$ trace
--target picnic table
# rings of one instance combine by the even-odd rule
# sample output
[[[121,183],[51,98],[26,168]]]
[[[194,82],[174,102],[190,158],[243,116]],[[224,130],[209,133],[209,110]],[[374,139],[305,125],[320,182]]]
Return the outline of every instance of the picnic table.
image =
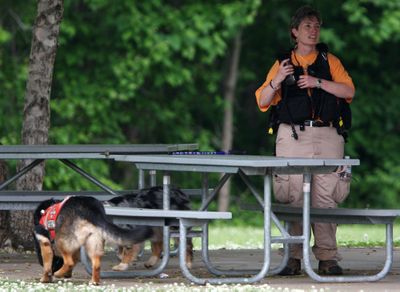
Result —
[[[268,274],[276,274],[285,266],[288,258],[287,243],[303,243],[304,258],[306,265],[306,272],[313,277],[315,273],[311,268],[310,261],[310,201],[311,179],[313,174],[329,173],[334,171],[340,166],[344,165],[355,166],[360,164],[358,159],[329,159],[307,158],[285,158],[250,155],[110,155],[117,161],[122,161],[134,163],[138,169],[164,171],[163,179],[164,185],[170,185],[170,172],[196,172],[204,174],[202,189],[206,192],[199,210],[206,211],[209,205],[215,198],[222,187],[231,176],[238,174],[263,208],[264,232],[264,253],[263,266],[259,271],[223,270],[215,267],[209,259],[208,250],[208,224],[202,226],[203,233],[202,240],[202,256],[208,270],[219,277],[215,278],[200,278],[196,276],[186,267],[185,260],[186,231],[189,227],[193,227],[192,221],[185,225],[185,220],[180,221],[180,244],[179,248],[180,264],[183,273],[190,281],[200,284],[209,283],[213,284],[232,283],[252,283],[261,280]],[[271,176],[277,174],[303,174],[304,203],[303,208],[303,236],[290,236],[272,211],[271,200]],[[274,269],[270,269],[271,245],[273,243],[283,243],[285,247],[285,256],[281,264]],[[208,187],[207,173],[224,173],[222,177],[211,193],[207,194]],[[263,196],[259,193],[250,180],[248,176],[261,176],[263,180]],[[283,236],[271,237],[271,220],[276,224]],[[168,207],[168,193],[164,198]],[[243,275],[255,274],[251,276],[243,276]]]
[[[164,246],[165,252],[162,265],[152,273],[160,273],[168,261],[169,251],[169,228],[172,222],[167,218],[174,218],[173,223],[179,226],[179,260],[182,273],[191,281],[198,284],[249,283],[257,282],[266,276],[278,273],[286,264],[288,257],[288,243],[302,243],[305,267],[307,274],[318,282],[375,281],[384,277],[390,269],[392,260],[392,234],[393,220],[400,215],[399,210],[342,210],[327,212],[310,208],[311,181],[312,175],[332,172],[342,165],[356,166],[360,163],[358,159],[286,158],[252,155],[187,155],[183,152],[197,150],[197,144],[150,144],[146,145],[30,145],[0,146],[0,159],[28,159],[32,161],[28,166],[0,185],[0,198],[4,192],[4,188],[44,160],[54,159],[59,160],[101,188],[110,195],[119,194],[104,185],[69,160],[74,159],[107,159],[135,164],[139,172],[139,181],[143,180],[143,172],[148,171],[154,175],[155,171],[163,171],[164,199],[164,209],[158,211],[110,209],[105,210],[111,215],[126,222],[153,222],[157,226],[164,226]],[[210,260],[208,248],[208,220],[231,218],[231,214],[226,212],[209,212],[208,207],[228,179],[237,174],[246,185],[262,208],[264,225],[264,255],[262,268],[255,270],[225,270],[215,267]],[[310,223],[315,215],[324,220],[338,220],[342,222],[359,222],[367,224],[386,224],[387,230],[386,263],[381,272],[372,276],[356,276],[322,277],[313,272],[310,262]],[[201,189],[202,203],[198,211],[192,213],[178,212],[169,209],[169,193],[172,172],[186,172],[201,173],[203,177]],[[304,203],[301,210],[292,210],[286,206],[275,207],[271,203],[271,177],[275,174],[303,174]],[[210,278],[199,278],[186,268],[185,257],[185,247],[188,228],[201,226],[202,237],[202,258],[208,270],[218,277]],[[298,218],[299,214],[303,224],[303,236],[290,236],[279,219]],[[285,253],[281,264],[274,268],[270,267],[271,243],[280,243],[284,245]],[[223,175],[217,184],[210,190],[208,180],[208,173],[222,173]],[[261,177],[263,181],[263,189],[260,193],[250,179],[251,176]],[[271,222],[278,226],[281,236],[271,236]],[[179,151],[179,156],[173,153]],[[116,275],[110,272],[111,277]]]

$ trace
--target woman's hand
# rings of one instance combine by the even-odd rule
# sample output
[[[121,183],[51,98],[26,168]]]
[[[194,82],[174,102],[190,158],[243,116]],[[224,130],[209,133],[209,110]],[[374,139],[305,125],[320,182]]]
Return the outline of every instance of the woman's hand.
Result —
[[[279,85],[284,81],[287,76],[294,73],[294,69],[292,63],[291,65],[290,60],[289,58],[284,60],[280,63],[279,68],[277,74],[274,79],[274,84]]]
[[[317,87],[318,81],[317,83],[318,78],[308,75],[300,75],[297,83],[298,87],[302,89],[309,88],[313,88]]]
[[[330,81],[331,80],[321,79],[318,83],[318,78],[308,75],[301,75],[297,83],[298,87],[302,89],[311,88],[318,88],[323,90],[329,93],[334,95],[339,98],[344,98],[348,99],[353,97],[355,93],[355,89],[347,84],[338,82]]]

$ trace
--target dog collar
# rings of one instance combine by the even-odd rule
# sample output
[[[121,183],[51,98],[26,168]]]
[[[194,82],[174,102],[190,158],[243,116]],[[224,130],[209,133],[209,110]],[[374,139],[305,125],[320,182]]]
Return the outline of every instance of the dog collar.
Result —
[[[68,196],[61,202],[52,205],[45,210],[41,210],[40,212],[42,216],[41,217],[39,223],[40,224],[45,227],[45,229],[49,231],[50,235],[50,239],[53,240],[55,239],[55,230],[56,220],[60,211],[65,203],[70,197],[71,196]]]

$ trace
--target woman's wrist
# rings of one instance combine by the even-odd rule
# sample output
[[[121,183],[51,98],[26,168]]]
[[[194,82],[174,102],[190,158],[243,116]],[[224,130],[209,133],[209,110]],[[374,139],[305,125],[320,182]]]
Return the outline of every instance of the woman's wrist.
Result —
[[[272,89],[276,91],[276,90],[280,89],[281,86],[280,83],[278,83],[273,80],[271,80],[269,84]]]
[[[318,89],[321,89],[322,87],[322,79],[318,78],[317,78],[316,82],[316,86],[314,86]]]

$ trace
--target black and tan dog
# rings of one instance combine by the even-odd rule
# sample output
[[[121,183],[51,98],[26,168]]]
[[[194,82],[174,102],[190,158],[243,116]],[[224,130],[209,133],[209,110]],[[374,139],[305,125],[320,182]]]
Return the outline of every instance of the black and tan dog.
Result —
[[[116,197],[108,201],[109,204],[113,206],[156,209],[163,209],[163,188],[159,186],[140,190],[138,194],[128,194]],[[153,235],[150,239],[151,243],[152,254],[145,264],[145,267],[150,268],[159,262],[163,248],[163,232],[162,227],[152,227]],[[118,255],[121,261],[118,265],[114,266],[113,270],[123,271],[128,269],[130,263],[136,260],[138,255],[142,249],[144,243],[140,244],[133,244],[130,248],[124,247],[119,247]],[[190,203],[188,195],[181,191],[180,189],[172,187],[170,190],[170,210],[190,210]],[[187,238],[186,261],[188,268],[191,268],[193,256],[193,247],[191,238]],[[133,228],[135,226],[125,225],[124,228]]]
[[[43,265],[43,275],[40,282],[51,282],[53,273],[55,277],[71,277],[73,268],[79,259],[80,249],[83,245],[92,263],[92,273],[91,284],[98,284],[100,280],[100,276],[101,258],[104,253],[104,245],[106,240],[121,246],[130,246],[142,242],[151,237],[153,232],[151,228],[144,226],[138,226],[134,228],[124,229],[112,223],[106,216],[103,204],[95,198],[86,196],[73,196],[67,198],[62,202],[51,199],[42,202],[36,209],[34,213],[34,238],[36,250],[40,264]],[[55,255],[55,252],[61,256]]]

